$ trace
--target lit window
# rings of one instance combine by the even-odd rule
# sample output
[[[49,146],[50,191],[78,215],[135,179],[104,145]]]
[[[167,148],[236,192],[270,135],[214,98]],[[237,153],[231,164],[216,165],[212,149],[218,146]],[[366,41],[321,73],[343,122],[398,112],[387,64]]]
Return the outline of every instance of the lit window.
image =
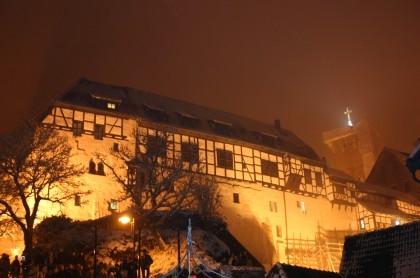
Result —
[[[360,227],[361,229],[365,229],[365,223],[364,219],[361,219],[360,222]]]
[[[118,201],[114,199],[111,199],[110,204],[110,209],[113,210],[117,210],[118,206]]]
[[[107,108],[112,109],[116,109],[116,105],[117,104],[108,102],[107,104]]]
[[[305,204],[302,200],[300,203],[300,206],[302,213],[306,214],[307,213]]]

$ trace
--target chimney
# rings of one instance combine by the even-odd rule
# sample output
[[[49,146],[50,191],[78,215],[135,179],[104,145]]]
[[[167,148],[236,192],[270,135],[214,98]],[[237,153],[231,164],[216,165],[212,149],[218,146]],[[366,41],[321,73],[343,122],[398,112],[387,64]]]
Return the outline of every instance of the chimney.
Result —
[[[274,127],[279,130],[281,130],[281,124],[279,119],[275,119],[274,123]]]

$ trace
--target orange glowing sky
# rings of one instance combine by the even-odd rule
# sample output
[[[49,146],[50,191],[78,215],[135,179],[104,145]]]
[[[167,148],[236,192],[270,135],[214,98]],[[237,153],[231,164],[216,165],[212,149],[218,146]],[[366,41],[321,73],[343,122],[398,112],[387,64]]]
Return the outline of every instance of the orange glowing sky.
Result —
[[[270,123],[279,117],[283,127],[292,131],[323,156],[326,150],[322,143],[322,132],[345,125],[347,119],[343,113],[347,107],[353,110],[353,121],[364,118],[380,133],[386,146],[409,153],[420,133],[420,1],[321,1],[260,1],[234,0],[184,1],[166,0],[144,1],[137,0],[117,1],[103,0],[43,1],[22,1],[0,0],[0,78],[3,98],[1,102],[1,133],[10,130],[21,116],[34,115],[46,108],[52,100],[68,88],[81,76],[101,82],[132,87],[236,113]]]

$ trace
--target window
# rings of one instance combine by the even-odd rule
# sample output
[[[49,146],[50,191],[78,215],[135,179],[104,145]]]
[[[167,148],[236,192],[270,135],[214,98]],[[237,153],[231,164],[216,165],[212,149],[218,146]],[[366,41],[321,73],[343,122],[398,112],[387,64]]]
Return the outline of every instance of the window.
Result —
[[[335,192],[341,194],[345,194],[345,186],[343,185],[335,185],[334,188],[335,188]]]
[[[267,160],[261,159],[261,171],[263,175],[265,175],[273,177],[278,177],[278,166],[276,162],[274,162]]]
[[[233,202],[235,203],[239,203],[239,194],[237,193],[233,193]]]
[[[315,172],[315,178],[316,186],[322,186],[323,184],[322,173],[320,172]]]
[[[230,151],[221,149],[217,149],[217,166],[220,167],[228,169],[233,169],[233,153]]]
[[[111,199],[110,204],[110,209],[113,210],[117,210],[118,206],[118,201],[114,199]]]
[[[103,125],[99,125],[95,124],[94,129],[94,138],[100,140],[104,139],[103,138],[104,132],[104,127]]]
[[[304,169],[304,179],[306,184],[312,184],[312,179],[311,170],[309,169]]]
[[[116,104],[114,103],[108,102],[107,104],[107,108],[110,109],[116,109]]]
[[[186,127],[195,128],[196,128],[199,126],[199,122],[198,118],[197,118],[193,116],[180,113],[177,113],[179,120],[181,124],[182,125]]]
[[[104,164],[101,162],[98,163],[98,167],[97,174],[100,175],[105,175],[104,170]]]
[[[94,161],[93,163],[92,159],[89,163],[89,173],[94,174],[96,174],[96,165]]]
[[[271,212],[277,212],[277,203],[272,201],[269,201],[269,208]]]
[[[73,131],[73,135],[76,136],[81,136],[83,131],[83,122],[77,121],[73,121],[73,128],[72,126]]]
[[[273,149],[276,145],[276,141],[277,137],[272,135],[261,133],[260,132],[260,137],[261,143],[269,147],[273,147]]]
[[[353,137],[347,137],[342,140],[342,147],[344,151],[355,149],[356,146],[355,141]]]
[[[181,157],[182,161],[187,162],[193,163],[194,164],[198,164],[199,160],[199,155],[198,144],[190,143],[186,142],[182,142],[181,145]]]
[[[282,231],[281,226],[277,225],[276,226],[276,233],[277,237],[282,237]]]
[[[81,196],[79,195],[75,195],[75,206],[81,206]]]
[[[156,107],[151,107],[147,105],[143,105],[143,107],[145,111],[147,116],[152,120],[162,122],[166,122],[168,121],[168,117],[167,113],[163,109]]]
[[[360,219],[360,227],[361,229],[365,229],[365,223],[364,219]]]
[[[113,151],[115,152],[119,152],[119,145],[116,141],[113,145]]]
[[[306,214],[307,213],[306,208],[304,201],[297,201],[297,207],[299,207],[301,209],[302,213]]]
[[[163,138],[156,135],[148,135],[147,137],[147,141],[146,145],[147,153],[153,156],[153,157],[157,156],[158,157],[166,157],[166,140]]]
[[[128,167],[128,171],[127,180],[128,185],[135,185],[137,184],[137,180],[139,173],[139,166],[131,164],[131,166],[129,163]]]
[[[232,136],[232,126],[230,123],[226,123],[214,120],[208,120],[210,125],[214,132],[220,135],[229,136],[229,137]]]

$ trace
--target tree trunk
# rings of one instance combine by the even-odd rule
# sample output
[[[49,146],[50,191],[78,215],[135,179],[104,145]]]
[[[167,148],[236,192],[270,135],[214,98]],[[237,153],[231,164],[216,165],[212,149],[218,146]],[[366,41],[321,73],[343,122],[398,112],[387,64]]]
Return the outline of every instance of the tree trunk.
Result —
[[[163,250],[167,248],[167,246],[161,235],[157,229],[157,227],[152,226],[151,225],[150,230],[154,239],[158,246],[160,250]]]
[[[33,229],[32,227],[28,227],[26,231],[24,231],[24,238],[25,248],[23,252],[23,256],[25,256],[25,261],[22,260],[22,272],[23,278],[27,278],[29,277],[30,267],[32,266],[33,262]]]

